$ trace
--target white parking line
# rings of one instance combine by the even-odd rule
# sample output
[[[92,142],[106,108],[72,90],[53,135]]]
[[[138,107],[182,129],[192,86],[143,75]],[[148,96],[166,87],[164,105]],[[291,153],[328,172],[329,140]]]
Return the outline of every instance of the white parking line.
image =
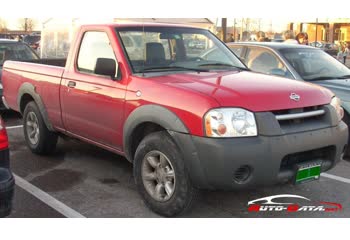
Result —
[[[19,126],[14,126],[6,127],[7,130],[10,129],[22,128],[24,126],[22,125],[17,125]]]
[[[321,173],[321,176],[324,177],[335,180],[346,183],[350,184],[350,179],[341,177],[338,176],[325,173]]]
[[[44,203],[51,207],[66,217],[71,218],[84,218],[86,217],[66,205],[40,189],[36,187],[27,181],[20,177],[14,174],[13,174],[15,178],[15,183],[20,187],[40,200]]]

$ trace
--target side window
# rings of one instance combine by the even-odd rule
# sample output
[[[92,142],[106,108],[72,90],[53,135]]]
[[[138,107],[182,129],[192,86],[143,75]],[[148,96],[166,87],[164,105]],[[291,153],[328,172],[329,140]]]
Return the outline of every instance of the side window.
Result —
[[[77,62],[78,70],[82,72],[87,73],[94,74],[97,60],[99,58],[113,59],[117,63],[112,47],[108,38],[108,35],[104,32],[86,32],[83,37],[83,39],[80,48]]]
[[[239,57],[241,57],[243,49],[243,47],[241,46],[229,46],[230,49]]]
[[[248,48],[247,51],[245,62],[248,67],[249,68],[254,71],[266,74],[276,75],[285,77],[289,77],[290,75],[289,71],[288,71],[283,63],[279,60],[277,56],[270,51],[266,49],[260,48]]]

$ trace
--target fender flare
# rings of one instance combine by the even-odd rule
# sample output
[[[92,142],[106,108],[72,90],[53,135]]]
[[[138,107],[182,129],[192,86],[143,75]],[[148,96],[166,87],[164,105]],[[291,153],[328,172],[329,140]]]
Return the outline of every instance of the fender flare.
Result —
[[[123,130],[123,140],[124,152],[127,159],[131,162],[133,158],[131,152],[132,134],[135,129],[142,123],[149,122],[157,124],[169,131],[172,131],[182,133],[189,133],[189,130],[177,115],[168,109],[162,106],[151,104],[145,105],[136,109],[130,114],[125,122]]]
[[[42,100],[40,96],[36,91],[36,89],[34,85],[30,83],[23,83],[19,89],[18,91],[17,104],[19,110],[21,111],[21,103],[22,97],[26,94],[30,95],[34,100],[38,107],[43,119],[46,126],[50,131],[55,131],[50,121],[49,120],[48,114]],[[22,111],[21,114],[23,114]]]

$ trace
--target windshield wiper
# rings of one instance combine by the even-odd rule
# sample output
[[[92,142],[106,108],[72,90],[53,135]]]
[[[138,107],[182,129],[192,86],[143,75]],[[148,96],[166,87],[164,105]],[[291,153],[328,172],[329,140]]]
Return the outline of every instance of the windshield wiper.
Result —
[[[249,69],[244,67],[240,67],[229,64],[223,63],[206,63],[198,65],[199,67],[212,66],[216,66],[229,67],[239,69],[245,71],[252,71]]]
[[[175,71],[187,71],[204,72],[209,72],[209,69],[193,68],[184,67],[178,66],[159,66],[155,67],[151,67],[145,68],[140,71],[140,73],[144,72],[148,72],[165,71],[170,71],[168,70]]]
[[[311,81],[324,80],[331,80],[342,79],[346,79],[350,78],[350,75],[343,75],[345,76],[340,76],[336,77],[332,76],[324,76],[312,78],[309,79],[305,78],[303,78],[307,81]]]
[[[304,78],[304,80],[309,81],[325,80],[330,80],[339,79],[339,78],[331,76],[320,76],[322,77],[318,77],[307,79],[309,78]]]
[[[345,75],[337,77],[337,79],[346,79],[350,78],[350,75]]]

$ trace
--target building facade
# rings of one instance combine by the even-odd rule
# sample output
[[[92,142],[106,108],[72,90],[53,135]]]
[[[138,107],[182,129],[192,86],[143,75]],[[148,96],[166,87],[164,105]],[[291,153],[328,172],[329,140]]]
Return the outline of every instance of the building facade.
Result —
[[[337,18],[333,19],[329,18],[324,19],[322,18],[318,18],[309,20],[297,22],[298,21],[289,23],[289,29],[295,31],[296,33],[301,32],[307,32],[309,36],[309,42],[320,41],[335,43],[337,43],[341,41],[350,42],[350,18]]]

